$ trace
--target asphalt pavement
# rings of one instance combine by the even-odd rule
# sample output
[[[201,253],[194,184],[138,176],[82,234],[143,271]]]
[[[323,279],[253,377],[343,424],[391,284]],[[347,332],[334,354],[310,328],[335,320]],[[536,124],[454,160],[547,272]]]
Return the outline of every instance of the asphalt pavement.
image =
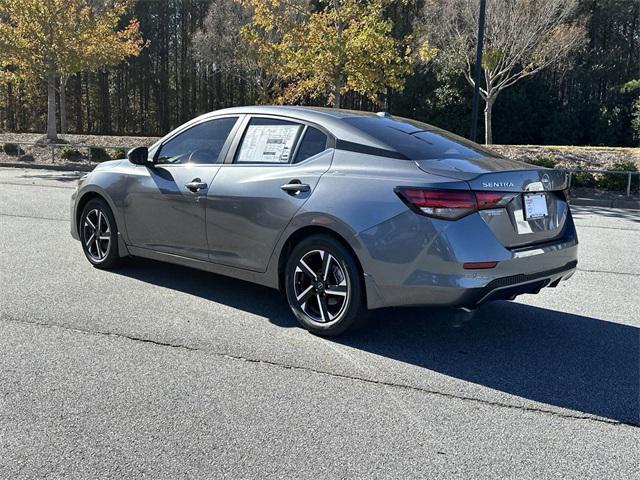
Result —
[[[364,329],[337,339],[320,339],[299,328],[277,291],[220,276],[146,260],[131,260],[115,272],[93,269],[69,234],[69,200],[77,175],[71,173],[0,168],[0,478],[632,478],[640,469],[640,211],[574,207],[580,243],[578,272],[557,288],[484,307],[472,318],[463,318],[439,309],[390,309],[377,312]]]

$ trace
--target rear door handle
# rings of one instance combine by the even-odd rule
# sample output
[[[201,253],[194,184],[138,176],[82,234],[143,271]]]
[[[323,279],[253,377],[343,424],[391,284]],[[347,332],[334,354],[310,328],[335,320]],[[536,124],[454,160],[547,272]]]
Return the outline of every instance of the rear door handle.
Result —
[[[185,185],[186,188],[193,192],[197,192],[200,190],[205,189],[207,188],[207,184],[203,182],[202,182],[200,178],[195,178],[190,182],[186,184]]]
[[[306,192],[310,191],[310,186],[307,184],[303,184],[298,180],[293,180],[289,183],[281,186],[281,189],[287,193],[294,194],[302,192]]]

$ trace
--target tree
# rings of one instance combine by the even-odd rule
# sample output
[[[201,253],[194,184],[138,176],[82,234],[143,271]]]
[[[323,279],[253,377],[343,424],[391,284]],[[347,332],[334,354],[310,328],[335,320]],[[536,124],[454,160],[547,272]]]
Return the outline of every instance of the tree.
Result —
[[[336,108],[340,108],[342,95],[348,92],[356,92],[377,103],[379,95],[390,89],[402,90],[404,83],[404,78],[410,71],[410,58],[406,46],[391,35],[393,23],[385,17],[381,0],[366,1],[358,0],[319,0],[315,9],[304,1],[288,0],[239,0],[247,7],[253,10],[252,22],[241,30],[242,36],[257,53],[256,58],[265,70],[275,73],[284,82],[278,101],[296,103],[308,98],[315,99],[323,98]]]
[[[256,51],[245,39],[241,34],[241,30],[251,22],[252,12],[236,0],[219,0],[211,5],[203,22],[203,27],[195,33],[193,41],[194,46],[201,59],[212,65],[214,72],[221,72],[246,82],[250,87],[255,88],[258,92],[259,101],[264,103],[268,101],[276,79],[272,69],[267,70],[261,66],[274,62],[275,58],[259,60]],[[270,42],[276,41],[276,35],[272,31],[269,35],[265,32],[264,36]]]
[[[47,111],[47,139],[57,140],[56,115],[56,80],[60,78],[62,128],[66,127],[65,100],[65,86],[69,75],[86,70],[92,70],[117,63],[126,57],[138,54],[143,45],[136,19],[131,20],[124,28],[119,29],[120,18],[128,11],[131,2],[127,0],[109,0],[102,2],[82,0],[0,0],[0,71],[4,71],[3,80],[8,81],[22,79],[33,84],[45,80],[47,87],[48,106]]]
[[[583,44],[585,33],[583,22],[575,15],[579,0],[487,0],[486,21],[482,67],[484,83],[480,88],[480,93],[485,103],[485,143],[492,144],[492,108],[499,94],[520,80],[553,65],[557,65]],[[474,86],[473,70],[477,38],[479,6],[477,2],[470,0],[426,0],[417,28],[423,31],[419,36],[421,42],[437,49],[434,61],[444,68],[461,71],[470,85]]]

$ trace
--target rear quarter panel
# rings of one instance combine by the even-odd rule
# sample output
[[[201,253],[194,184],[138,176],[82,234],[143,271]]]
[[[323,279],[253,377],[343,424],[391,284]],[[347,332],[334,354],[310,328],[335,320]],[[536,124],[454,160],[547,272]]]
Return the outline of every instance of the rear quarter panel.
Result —
[[[271,258],[268,273],[277,282],[277,265],[284,245],[289,237],[302,228],[310,226],[322,227],[337,233],[349,244],[356,254],[362,266],[366,277],[370,272],[371,246],[369,237],[365,248],[361,234],[381,224],[389,224],[390,219],[408,214],[415,216],[393,191],[396,187],[405,185],[422,186],[437,186],[441,188],[461,188],[461,182],[451,182],[449,178],[429,174],[419,170],[414,162],[407,160],[394,159],[340,150],[336,150],[331,167],[321,178],[311,197],[297,213],[283,233]],[[386,250],[386,255],[396,262],[405,262],[406,252]],[[463,182],[464,188],[469,187]]]

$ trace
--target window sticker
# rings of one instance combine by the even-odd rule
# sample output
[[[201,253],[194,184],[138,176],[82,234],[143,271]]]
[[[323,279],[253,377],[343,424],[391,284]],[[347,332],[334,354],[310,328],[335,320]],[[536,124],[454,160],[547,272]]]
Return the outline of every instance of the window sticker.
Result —
[[[245,135],[237,161],[239,163],[255,162],[262,163],[288,163],[291,155],[295,140],[302,125],[249,125]]]

